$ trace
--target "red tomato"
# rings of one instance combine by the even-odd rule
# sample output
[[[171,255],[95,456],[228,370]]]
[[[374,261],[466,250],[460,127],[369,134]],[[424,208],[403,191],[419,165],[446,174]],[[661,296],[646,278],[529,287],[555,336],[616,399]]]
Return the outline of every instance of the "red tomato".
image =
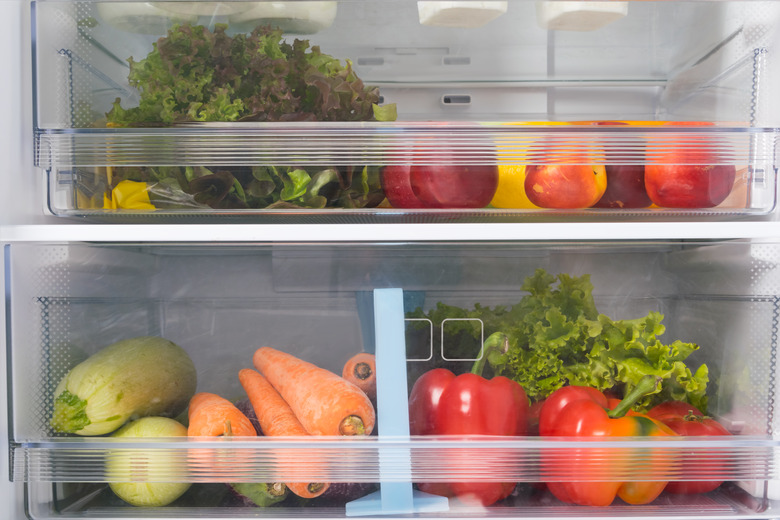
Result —
[[[689,414],[692,414],[696,416],[703,416],[702,412],[692,405],[686,402],[680,401],[667,401],[655,406],[647,412],[647,415],[656,419],[661,420],[669,417],[673,418],[684,417]]]
[[[656,406],[649,411],[647,415],[664,423],[676,433],[683,436],[726,436],[731,435],[729,431],[714,419],[705,416],[697,409],[690,404],[678,401],[669,401]],[[720,473],[728,463],[726,455],[722,453],[717,452],[713,453],[702,454],[702,460],[684,462],[681,470],[683,474]],[[722,482],[717,480],[708,480],[704,481],[679,481],[669,482],[664,490],[676,494],[691,494],[708,492],[717,488]]]

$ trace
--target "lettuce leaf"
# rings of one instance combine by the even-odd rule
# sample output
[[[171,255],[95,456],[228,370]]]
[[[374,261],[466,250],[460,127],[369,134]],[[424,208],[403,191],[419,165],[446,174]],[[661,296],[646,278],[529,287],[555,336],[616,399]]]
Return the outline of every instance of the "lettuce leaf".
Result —
[[[257,208],[312,209],[329,208],[358,208],[375,207],[385,199],[378,166],[313,167],[281,166],[239,166],[217,167],[193,166],[157,166],[153,167],[115,167],[112,171],[112,183],[108,192],[124,181],[146,184],[146,191],[154,208],[197,208],[234,209]],[[111,207],[109,193],[103,207]]]
[[[378,87],[366,86],[355,73],[349,60],[345,62],[323,53],[318,46],[309,47],[309,41],[295,39],[291,45],[283,39],[281,30],[258,26],[251,34],[229,35],[225,24],[216,24],[213,33],[205,26],[182,24],[173,26],[166,36],[153,43],[153,50],[139,62],[129,57],[129,83],[139,91],[140,101],[137,107],[124,108],[118,98],[107,115],[107,124],[112,127],[158,125],[197,121],[338,121],[391,120],[395,118],[394,106],[379,107],[380,96]]]
[[[542,400],[564,385],[581,385],[624,393],[630,391],[644,375],[659,375],[663,381],[655,393],[646,396],[634,406],[636,411],[645,411],[656,404],[671,399],[687,401],[706,413],[708,374],[706,364],[692,370],[684,361],[700,346],[680,341],[664,344],[659,338],[665,331],[662,314],[655,312],[633,320],[614,320],[598,311],[592,295],[593,289],[589,276],[574,277],[566,274],[552,275],[539,268],[522,286],[528,293],[516,305],[491,308],[477,305],[471,310],[440,304],[427,313],[419,309],[409,317],[426,318],[439,325],[445,318],[479,318],[484,323],[486,343],[500,338],[506,352],[495,352],[488,356],[488,362],[496,375],[506,376],[520,383],[533,401]],[[481,332],[476,322],[463,321],[458,329],[448,327],[448,332],[455,337],[448,345],[472,344]]]

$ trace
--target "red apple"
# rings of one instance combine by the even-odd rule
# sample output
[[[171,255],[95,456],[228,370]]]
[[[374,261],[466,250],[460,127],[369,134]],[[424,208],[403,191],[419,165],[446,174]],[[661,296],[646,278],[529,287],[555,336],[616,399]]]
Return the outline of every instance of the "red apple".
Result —
[[[736,167],[732,165],[701,165],[673,164],[671,165],[646,165],[645,170],[645,187],[650,198],[657,206],[673,208],[709,208],[717,206],[725,200],[732,190],[736,176]]]
[[[530,165],[526,167],[525,190],[529,199],[533,204],[545,208],[574,209],[591,207],[600,200],[606,189],[607,182],[605,169],[603,165],[576,165],[562,164],[560,165]]]
[[[381,171],[381,183],[389,203],[395,208],[481,208],[488,205],[496,192],[499,174],[497,165],[466,165],[459,163],[455,153],[449,154],[439,146],[422,142],[395,159],[400,164],[393,164],[383,167]],[[435,164],[424,164],[433,160]]]
[[[422,208],[423,205],[413,191],[410,180],[411,165],[389,165],[382,168],[380,176],[380,180],[382,188],[390,204],[396,208]]]
[[[645,165],[608,165],[605,166],[607,181],[606,190],[601,198],[594,206],[601,208],[644,208],[649,206],[653,203],[648,196],[645,187]]]
[[[434,208],[481,208],[487,206],[492,199],[498,185],[498,167],[494,165],[477,165],[438,164],[434,165],[412,165],[410,178],[412,190],[425,207]]]

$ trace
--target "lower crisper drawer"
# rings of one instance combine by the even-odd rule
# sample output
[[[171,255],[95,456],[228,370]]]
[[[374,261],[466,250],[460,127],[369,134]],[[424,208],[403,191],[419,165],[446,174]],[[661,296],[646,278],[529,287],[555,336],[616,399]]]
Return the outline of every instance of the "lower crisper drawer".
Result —
[[[407,244],[13,244],[6,247],[11,476],[25,491],[30,518],[91,517],[183,518],[396,516],[467,517],[620,517],[770,518],[776,516],[777,500],[776,342],[778,313],[780,242],[623,242]],[[376,397],[364,395],[363,435],[250,436],[219,419],[213,436],[185,436],[192,393],[213,393],[242,407],[247,396],[237,373],[252,368],[260,346],[284,352],[339,376],[349,357],[364,351],[375,358]],[[469,415],[446,389],[432,411],[419,405],[433,369],[513,379],[523,394],[503,397],[480,382],[470,391],[476,415]],[[649,378],[661,385],[641,396],[623,419],[589,416],[581,407],[554,409],[559,387],[590,386],[619,401]],[[112,345],[147,336],[163,338],[181,347],[173,363],[162,339],[153,340],[152,362]],[[259,366],[311,431],[305,411],[321,394],[300,403],[273,378],[273,367]],[[687,402],[678,419],[637,417],[673,400]],[[323,495],[306,499],[290,491],[302,483],[329,483]],[[238,499],[227,483],[248,485],[260,507]],[[152,420],[171,429],[154,429],[141,415],[171,416]],[[714,420],[725,434],[680,427],[712,426]],[[65,420],[55,412],[84,406]],[[315,411],[327,416],[340,405],[332,404]],[[317,376],[296,381],[300,392]],[[328,398],[343,399],[332,382]],[[114,400],[98,399],[110,387]],[[707,416],[693,418],[694,407]],[[104,431],[98,425],[119,423]],[[134,399],[130,412],[122,404]]]

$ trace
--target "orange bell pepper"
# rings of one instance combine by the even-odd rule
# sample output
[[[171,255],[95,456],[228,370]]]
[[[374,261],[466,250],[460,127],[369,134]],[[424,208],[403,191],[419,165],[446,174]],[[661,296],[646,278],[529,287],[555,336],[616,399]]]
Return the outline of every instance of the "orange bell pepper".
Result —
[[[675,432],[659,421],[635,412],[628,413],[632,405],[640,398],[654,389],[658,383],[658,378],[646,375],[633,391],[628,394],[615,408],[610,410],[608,399],[603,393],[593,388],[578,386],[569,386],[558,389],[546,399],[540,413],[539,428],[541,436],[557,436],[590,438],[612,437],[675,436]],[[659,479],[650,481],[621,481],[619,476],[632,472],[633,462],[614,450],[587,446],[581,449],[564,450],[565,456],[549,462],[547,469],[559,475],[563,474],[582,479],[569,482],[553,481],[547,482],[548,489],[559,499],[568,503],[593,506],[608,506],[618,497],[630,504],[646,504],[654,500],[663,490],[668,482]],[[658,456],[644,464],[643,471],[656,471],[660,474],[669,468],[672,462],[668,456]]]

